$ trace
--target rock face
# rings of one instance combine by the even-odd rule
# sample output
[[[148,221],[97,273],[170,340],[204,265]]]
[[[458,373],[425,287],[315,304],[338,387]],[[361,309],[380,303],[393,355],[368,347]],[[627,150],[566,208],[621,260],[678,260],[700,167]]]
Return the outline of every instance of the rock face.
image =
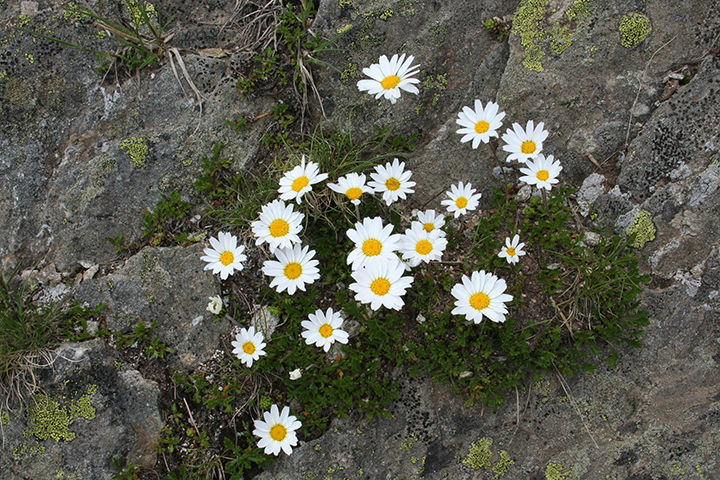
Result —
[[[544,119],[552,135],[546,148],[563,162],[570,178],[579,184],[596,169],[588,154],[604,166],[583,184],[579,197],[586,202],[583,210],[601,225],[637,231],[647,272],[653,277],[643,297],[651,319],[642,350],[626,352],[616,367],[569,379],[551,375],[507,397],[507,405],[494,412],[465,405],[445,387],[427,380],[412,380],[406,385],[402,398],[392,406],[393,419],[336,421],[330,432],[278,461],[261,479],[315,478],[408,478],[450,479],[521,478],[557,480],[566,478],[654,480],[676,478],[713,478],[720,475],[718,412],[720,407],[717,344],[720,333],[719,297],[720,251],[709,240],[720,227],[720,204],[717,192],[720,169],[720,111],[717,86],[720,78],[716,33],[720,10],[707,2],[689,2],[680,6],[656,1],[643,6],[652,23],[652,33],[633,50],[622,45],[617,27],[622,15],[632,9],[624,2],[582,2],[590,6],[590,14],[569,24],[572,43],[562,54],[553,51],[551,36],[539,43],[541,53],[525,44],[521,35],[510,36],[510,51],[497,88],[487,99],[497,99],[512,119]],[[444,142],[457,142],[451,116],[416,158],[415,173],[427,168],[423,155],[448,163]],[[533,21],[539,25],[567,21],[567,9],[581,2],[522,2],[516,16],[532,5],[548,12]],[[455,162],[455,167],[439,166],[427,179],[428,184],[447,182],[468,167]],[[689,72],[692,77],[685,86],[667,80],[667,72]],[[478,150],[485,176],[490,169],[491,152],[484,146]],[[626,142],[630,145],[615,168],[607,168]],[[458,105],[470,104],[475,91],[458,98]]]
[[[8,480],[74,478],[112,479],[114,470],[113,461],[117,459],[120,463],[130,462],[137,465],[152,466],[156,460],[155,450],[163,423],[158,408],[158,386],[142,378],[139,372],[125,365],[117,353],[99,340],[86,342],[61,346],[51,355],[55,360],[51,369],[39,370],[39,379],[42,390],[28,403],[24,414],[10,413],[7,425],[3,425],[5,454],[0,457],[0,477]]]
[[[572,479],[654,480],[720,478],[720,386],[718,344],[720,337],[720,251],[715,240],[720,226],[720,43],[720,4],[706,0],[634,2],[623,0],[515,0],[511,1],[321,0],[313,32],[335,41],[341,52],[312,52],[333,67],[313,70],[329,126],[365,139],[378,127],[402,134],[419,133],[419,148],[407,159],[418,187],[407,206],[437,206],[449,184],[468,179],[488,198],[492,187],[517,180],[516,164],[507,164],[499,141],[472,149],[455,133],[457,112],[477,99],[498,102],[507,113],[502,131],[514,122],[543,121],[551,133],[544,150],[564,163],[563,181],[580,187],[580,213],[596,226],[636,232],[645,271],[652,277],[642,298],[651,318],[642,350],[624,352],[617,366],[572,378],[550,375],[508,395],[507,404],[496,411],[465,405],[444,386],[425,379],[404,379],[403,396],[392,407],[393,419],[337,419],[328,433],[282,457],[259,479]],[[176,189],[198,204],[191,185],[200,170],[198,159],[220,141],[239,167],[256,154],[273,102],[270,98],[239,99],[233,86],[243,54],[241,33],[230,28],[234,2],[157,1],[177,21],[175,43],[204,99],[202,112],[185,79],[178,82],[168,62],[133,76],[105,82],[91,71],[88,53],[65,48],[50,40],[23,36],[9,28],[0,35],[0,261],[4,268],[29,263],[58,282],[80,266],[94,269],[80,285],[57,290],[93,304],[105,302],[108,327],[124,331],[139,321],[159,323],[155,334],[176,351],[171,365],[185,369],[209,358],[231,326],[205,311],[208,297],[218,293],[217,283],[199,261],[202,247],[145,248],[118,266],[112,245],[104,239],[122,232],[132,241],[140,236],[142,211],[153,207],[162,194]],[[112,458],[152,468],[161,421],[157,408],[157,388],[121,362],[115,351],[95,341],[60,348],[54,369],[41,373],[45,393],[30,417],[11,417],[3,429],[6,441],[0,461],[0,477],[9,479],[112,478]],[[395,52],[412,54],[421,66],[419,96],[406,93],[394,106],[356,90],[362,69]],[[0,2],[0,21],[9,26],[49,25],[55,35],[88,38],[87,47],[113,49],[96,35],[94,24],[67,17],[57,1]],[[261,118],[238,133],[224,121],[239,114]],[[59,431],[39,421],[49,409],[61,418]],[[100,9],[116,2],[89,2]]]
[[[121,332],[130,330],[137,322],[158,323],[154,333],[164,342],[176,350],[169,358],[176,366],[192,367],[209,358],[220,345],[221,338],[232,330],[228,319],[218,319],[206,309],[209,297],[218,294],[219,287],[212,275],[203,269],[204,263],[200,259],[203,253],[201,244],[190,247],[158,248],[146,247],[128,260],[125,265],[109,275],[82,283],[77,290],[76,299],[95,305],[103,302],[106,306],[106,316],[108,328]]]
[[[240,133],[224,122],[241,113],[251,118],[269,112],[272,100],[260,98],[244,103],[232,87],[242,53],[229,51],[225,62],[197,52],[208,39],[217,38],[203,26],[186,26],[176,46],[194,50],[183,50],[183,59],[190,78],[202,92],[202,107],[181,72],[177,77],[168,61],[151,73],[110,84],[92,70],[92,54],[64,47],[53,41],[8,29],[3,33],[0,51],[0,96],[3,110],[0,119],[0,194],[0,258],[8,268],[45,259],[56,263],[59,270],[72,270],[79,262],[108,263],[116,257],[113,246],[105,239],[123,233],[130,243],[141,233],[142,212],[152,210],[162,194],[177,189],[186,198],[194,194],[192,185],[201,168],[200,157],[210,154],[216,141],[225,144],[223,153],[242,166],[255,152],[270,118],[251,123]],[[98,39],[93,22],[75,19],[59,2],[38,2],[39,11],[31,16],[21,16],[17,2],[0,5],[0,21],[80,43],[87,47],[112,52],[117,46]],[[192,6],[190,2],[175,2],[174,11],[181,18],[193,18],[194,13],[210,14],[203,6]],[[233,15],[231,5],[225,10],[214,9],[213,16],[219,23]],[[122,8],[117,5],[99,13],[112,16]]]

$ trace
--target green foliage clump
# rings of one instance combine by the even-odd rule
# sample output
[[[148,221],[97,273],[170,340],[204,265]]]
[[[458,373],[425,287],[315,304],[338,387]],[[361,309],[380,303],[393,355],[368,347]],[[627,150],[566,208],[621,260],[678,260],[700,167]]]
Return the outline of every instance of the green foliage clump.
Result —
[[[305,214],[303,239],[321,262],[322,276],[309,289],[290,295],[272,290],[260,274],[237,275],[223,283],[228,315],[246,326],[257,305],[264,305],[279,320],[262,357],[248,369],[232,354],[228,339],[226,353],[193,372],[174,376],[174,397],[160,446],[168,462],[168,478],[203,478],[222,474],[229,478],[249,477],[273,459],[263,454],[252,434],[253,422],[273,404],[290,406],[303,425],[298,434],[301,440],[311,440],[326,431],[334,417],[360,413],[383,416],[389,403],[398,396],[397,377],[404,371],[447,381],[471,402],[501,403],[507,390],[551,370],[566,374],[592,368],[601,354],[612,364],[621,345],[637,346],[648,313],[638,310],[638,297],[644,277],[638,273],[637,261],[625,238],[610,235],[593,248],[582,243],[582,229],[571,212],[572,190],[556,187],[551,195],[520,202],[512,189],[496,192],[493,205],[473,225],[455,221],[445,226],[449,244],[444,258],[452,261],[419,266],[402,311],[382,309],[375,311],[357,303],[347,287],[353,280],[345,256],[353,247],[344,232],[362,218],[381,216],[400,233],[409,220],[371,195],[356,208],[339,196],[324,189],[307,194],[296,208]],[[237,172],[218,144],[203,161],[203,173],[194,186],[208,199],[204,217],[220,231],[248,232],[262,205],[277,197],[277,179],[305,155],[333,180],[350,172],[369,172],[373,166],[412,150],[415,138],[379,131],[370,141],[358,142],[348,135],[319,130],[290,143],[260,172]],[[463,273],[483,269],[505,278],[514,297],[506,323],[483,322],[477,326],[452,315],[451,289]],[[348,345],[334,346],[328,353],[305,343],[300,322],[316,310],[330,307],[343,313],[352,338]],[[514,462],[505,450],[494,452],[485,438],[472,446],[466,464],[469,468],[481,468],[498,478],[506,474]],[[516,266],[496,256],[505,237],[519,232],[530,253]],[[291,379],[288,372],[300,369],[301,377]]]
[[[169,195],[163,194],[152,212],[146,212],[142,224],[142,236],[149,240],[150,245],[155,246],[159,246],[167,243],[172,244],[185,244],[189,242],[188,234],[185,232],[180,232],[190,212],[190,204],[181,198],[180,192],[174,190]]]
[[[18,279],[0,275],[0,391],[4,400],[9,400],[14,393],[19,393],[30,385],[26,383],[25,374],[31,370],[34,363],[33,359],[39,354],[59,344],[64,340],[80,341],[93,337],[88,331],[88,321],[96,317],[102,309],[102,304],[96,308],[89,308],[77,303],[70,304],[52,303],[45,305],[36,305],[32,300],[32,290]]]
[[[125,334],[121,332],[113,332],[115,348],[137,347],[142,348],[145,353],[151,358],[160,359],[164,358],[176,351],[163,342],[158,337],[151,335],[157,326],[157,322],[153,322],[148,325],[144,322],[138,322],[129,333]]]
[[[415,305],[428,319],[406,340],[413,360],[409,371],[429,373],[435,378],[450,382],[455,390],[467,394],[469,401],[480,400],[492,404],[502,402],[503,393],[528,377],[555,370],[568,374],[594,369],[594,358],[603,351],[611,365],[617,360],[617,349],[622,345],[639,346],[638,340],[647,322],[647,312],[638,309],[641,284],[648,279],[639,273],[637,259],[626,238],[616,235],[605,237],[597,246],[591,247],[581,243],[580,227],[575,225],[569,201],[572,190],[558,187],[557,192],[544,201],[533,197],[527,205],[519,204],[510,192],[497,192],[492,210],[473,227],[472,248],[467,248],[464,235],[448,228],[448,258],[461,258],[463,272],[481,269],[492,272],[505,279],[514,298],[505,323],[484,322],[479,325],[468,324],[450,314],[452,300],[446,293],[458,279],[460,273],[450,274],[447,269],[436,265],[427,268],[427,273],[415,282],[413,292],[420,292]],[[505,237],[512,237],[517,231],[533,252],[521,260],[522,270],[498,257],[497,253]]]
[[[637,12],[632,12],[624,15],[620,20],[618,28],[620,34],[622,47],[630,48],[634,48],[644,41],[648,37],[652,31],[652,24],[650,18],[645,14]]]

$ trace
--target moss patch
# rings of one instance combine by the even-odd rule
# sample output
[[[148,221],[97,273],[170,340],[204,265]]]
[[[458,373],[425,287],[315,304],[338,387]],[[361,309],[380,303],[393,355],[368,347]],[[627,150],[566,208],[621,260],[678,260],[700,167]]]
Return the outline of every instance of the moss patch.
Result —
[[[627,235],[635,235],[632,245],[637,248],[642,248],[646,243],[655,239],[656,228],[652,220],[652,214],[646,210],[641,210],[635,218],[632,224],[627,230]]]
[[[620,21],[618,29],[620,34],[620,40],[622,45],[627,48],[634,48],[644,41],[652,31],[652,25],[648,16],[638,12],[631,12],[623,16]]]
[[[130,160],[134,166],[139,168],[146,165],[149,151],[148,141],[140,137],[129,137],[121,142],[119,146],[127,153],[130,158]]]
[[[69,428],[71,423],[78,418],[83,418],[90,420],[95,418],[96,410],[92,404],[92,396],[97,390],[97,386],[89,385],[85,395],[74,401],[67,401],[63,398],[55,399],[46,395],[38,395],[35,400],[35,404],[29,408],[29,416],[30,428],[24,432],[24,436],[34,436],[39,440],[46,440],[51,438],[57,441],[72,441],[77,435]]]

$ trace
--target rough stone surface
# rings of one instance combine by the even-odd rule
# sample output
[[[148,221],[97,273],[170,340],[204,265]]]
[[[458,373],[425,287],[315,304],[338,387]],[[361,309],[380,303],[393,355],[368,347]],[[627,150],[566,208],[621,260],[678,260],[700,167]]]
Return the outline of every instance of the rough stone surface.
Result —
[[[398,478],[461,479],[520,478],[557,480],[562,478],[655,480],[679,478],[698,479],[720,477],[718,413],[720,407],[718,370],[720,252],[712,239],[720,226],[720,204],[717,193],[720,164],[720,113],[717,100],[720,65],[712,43],[720,15],[717,6],[703,1],[680,5],[658,2],[643,4],[653,23],[653,33],[633,51],[620,45],[615,23],[630,8],[623,2],[592,2],[590,22],[575,31],[572,46],[559,56],[548,49],[539,73],[523,66],[524,52],[518,36],[510,36],[510,53],[496,96],[512,118],[529,111],[522,118],[545,119],[552,135],[547,148],[564,162],[569,179],[584,184],[580,194],[582,211],[601,228],[627,229],[640,210],[650,212],[656,237],[642,247],[643,268],[652,278],[642,299],[652,318],[641,350],[625,352],[617,366],[566,380],[552,374],[508,396],[507,405],[495,411],[465,405],[444,386],[427,380],[409,380],[399,401],[392,406],[393,419],[336,421],[331,431],[278,461],[261,479],[310,478]],[[697,71],[687,85],[676,85],[670,96],[664,99],[663,81],[668,71],[681,69],[683,63],[692,63]],[[452,124],[449,119],[424,149],[439,152],[454,150],[435,146]],[[428,182],[441,182],[462,171],[438,167],[444,173],[430,176]],[[627,154],[620,155],[616,171],[607,166],[622,149],[629,133]],[[550,2],[548,7],[562,13],[572,2]],[[596,167],[585,153],[589,153],[605,168],[589,176]],[[626,114],[635,103],[634,118]]]
[[[648,212],[653,232],[639,251],[650,280],[642,299],[652,318],[641,350],[624,352],[616,368],[565,379],[553,374],[508,394],[507,404],[495,411],[466,405],[445,386],[426,379],[403,379],[403,391],[390,419],[340,419],[324,436],[299,446],[290,457],[283,456],[259,479],[542,479],[641,480],[720,478],[720,378],[717,374],[720,331],[720,251],[715,240],[720,224],[720,72],[719,49],[720,3],[707,1],[546,0],[520,1],[322,0],[312,31],[336,39],[340,52],[317,52],[316,56],[341,71],[312,66],[328,119],[324,125],[366,139],[378,126],[403,134],[419,133],[419,148],[406,159],[418,184],[407,206],[437,206],[449,183],[470,180],[487,197],[491,187],[517,180],[516,164],[507,166],[498,141],[473,150],[456,135],[456,113],[475,99],[498,101],[507,114],[505,125],[543,120],[551,134],[544,148],[563,162],[562,181],[580,187],[580,211],[598,232],[629,229],[640,212]],[[105,238],[121,232],[137,239],[143,209],[151,209],[162,193],[177,189],[193,201],[191,182],[199,170],[198,159],[220,140],[239,167],[254,155],[270,116],[238,134],[224,122],[239,113],[255,117],[269,112],[272,100],[261,95],[241,101],[232,86],[245,53],[233,43],[241,38],[230,22],[233,2],[157,1],[178,22],[174,45],[180,47],[189,71],[205,99],[202,117],[192,96],[184,94],[167,63],[130,78],[104,81],[92,72],[88,55],[49,41],[18,36],[12,28],[0,34],[0,254],[3,267],[29,261],[58,298],[69,294],[93,304],[105,302],[108,327],[124,331],[139,321],[158,322],[157,336],[177,350],[172,366],[190,367],[210,358],[231,325],[205,311],[208,296],[218,294],[217,282],[199,262],[202,246],[144,249],[114,268],[115,252]],[[66,444],[45,439],[45,461],[34,455],[0,459],[2,478],[58,478],[59,469],[82,478],[110,478],[110,454],[96,455],[97,445],[139,464],[151,466],[159,421],[155,390],[137,372],[115,364],[115,352],[95,342],[66,351],[80,362],[57,361],[55,371],[42,377],[48,393],[76,400],[90,383],[99,385],[91,401],[97,412],[95,420],[76,419],[69,427],[79,436]],[[363,68],[394,52],[412,54],[421,65],[421,95],[404,94],[395,106],[356,90]],[[59,33],[90,36],[89,46],[107,48],[90,23],[62,23],[58,1],[0,2],[0,21],[9,26],[43,22]],[[621,45],[619,19],[633,11],[649,17],[653,31],[633,48]],[[496,40],[483,26],[490,17],[512,25],[514,13],[516,29],[507,41]],[[26,420],[12,418],[4,430],[14,449],[21,442]],[[147,157],[134,161],[120,145],[130,138],[148,147]],[[74,288],[61,283],[77,273],[84,281]],[[203,49],[225,48],[217,58]]]
[[[9,480],[48,480],[62,478],[81,478],[107,480],[113,479],[113,460],[130,461],[137,465],[152,466],[156,460],[155,450],[163,423],[158,408],[158,386],[142,378],[138,372],[124,364],[118,354],[101,340],[60,346],[53,354],[55,361],[52,368],[38,371],[41,391],[34,400],[46,395],[65,409],[84,397],[89,397],[92,414],[72,420],[67,428],[76,436],[69,441],[50,438],[42,440],[26,433],[35,425],[26,412],[34,406],[31,399],[25,410],[10,411],[9,424],[3,426],[3,455],[0,455],[0,477]]]
[[[222,336],[229,333],[231,327],[228,319],[218,319],[206,309],[209,297],[217,294],[220,286],[209,271],[203,271],[204,263],[199,259],[202,255],[202,244],[186,248],[180,247],[164,248],[146,247],[128,260],[121,268],[104,277],[84,282],[78,287],[75,297],[79,300],[93,304],[104,303],[106,307],[107,326],[112,330],[129,331],[139,320],[148,324],[158,322],[153,334],[177,351],[169,357],[171,362],[187,367],[192,367],[209,358],[220,345]]]
[[[9,29],[0,37],[0,97],[2,101],[0,120],[0,258],[8,268],[45,259],[56,262],[59,270],[75,269],[79,260],[105,264],[116,258],[114,248],[105,238],[123,233],[130,243],[141,234],[142,212],[152,210],[162,194],[178,189],[185,198],[194,194],[192,183],[200,171],[200,158],[210,153],[216,141],[225,144],[224,154],[241,166],[255,153],[271,117],[251,123],[240,133],[224,122],[241,113],[251,118],[269,112],[272,100],[258,97],[251,102],[242,101],[233,87],[239,60],[245,56],[240,52],[224,61],[183,50],[183,57],[187,70],[203,97],[202,109],[184,78],[179,83],[168,61],[126,80],[110,83],[92,71],[92,55]],[[23,17],[10,5],[1,10],[0,20],[27,28],[47,27],[58,37],[78,41],[96,38],[92,23],[64,21],[61,2],[43,2],[36,15]],[[130,138],[147,146],[147,155],[135,163],[121,144]],[[227,20],[232,12],[232,4],[214,12],[216,22]],[[217,38],[196,25],[185,29],[186,42],[192,31],[207,38]],[[89,47],[113,51],[115,46],[96,39]],[[190,4],[174,6],[184,10],[179,18],[194,18]]]

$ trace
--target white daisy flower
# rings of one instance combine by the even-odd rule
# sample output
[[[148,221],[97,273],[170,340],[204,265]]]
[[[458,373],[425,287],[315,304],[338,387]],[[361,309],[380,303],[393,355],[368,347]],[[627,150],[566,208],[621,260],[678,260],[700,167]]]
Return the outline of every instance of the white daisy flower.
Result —
[[[355,245],[355,248],[349,254],[346,262],[352,266],[353,271],[377,260],[393,260],[397,258],[394,253],[398,248],[398,242],[401,236],[396,234],[392,234],[393,228],[393,224],[383,226],[382,219],[379,217],[370,218],[366,217],[362,221],[355,224],[354,229],[348,229],[346,234]]]
[[[376,165],[375,172],[371,174],[372,181],[368,185],[373,188],[376,193],[382,193],[382,198],[388,206],[399,199],[406,199],[406,195],[415,192],[411,187],[417,184],[409,179],[412,175],[411,171],[404,171],[405,162],[401,162],[396,157],[392,163],[388,163],[384,166]]]
[[[350,173],[345,176],[337,179],[338,183],[329,183],[328,186],[331,190],[345,195],[353,204],[358,205],[360,204],[360,197],[365,193],[373,193],[373,189],[366,185],[366,177],[364,174]]]
[[[309,315],[307,320],[301,322],[301,326],[305,329],[301,334],[307,344],[323,348],[324,352],[328,352],[332,344],[336,341],[343,344],[347,344],[349,335],[346,331],[340,329],[345,321],[339,312],[334,312],[331,307],[325,312],[319,309]]]
[[[495,322],[503,322],[508,311],[505,304],[514,298],[510,295],[504,293],[507,287],[505,281],[492,274],[481,271],[472,272],[471,277],[463,274],[462,283],[454,285],[451,291],[456,300],[452,315],[463,315],[478,325],[484,316]]]
[[[277,248],[286,248],[301,242],[298,234],[303,228],[301,223],[304,217],[303,213],[295,212],[292,205],[287,205],[281,200],[275,200],[263,206],[259,216],[259,220],[252,222],[252,228],[253,232],[256,237],[256,246],[267,242],[272,252]]]
[[[411,228],[418,224],[427,232],[431,232],[437,229],[441,236],[445,236],[445,232],[441,230],[445,223],[445,218],[443,214],[437,213],[432,209],[422,212],[416,212],[417,222],[413,221],[411,224]]]
[[[371,78],[358,81],[357,86],[360,91],[366,91],[377,99],[383,97],[388,100],[393,104],[401,97],[401,89],[414,94],[419,94],[418,88],[414,85],[420,82],[417,78],[411,78],[418,73],[419,65],[410,66],[415,58],[411,55],[406,58],[405,54],[398,56],[396,53],[390,60],[384,55],[380,57],[379,64],[373,64],[369,67],[363,69],[363,73]]]
[[[498,137],[497,131],[502,125],[502,120],[505,116],[504,112],[498,112],[500,106],[493,102],[488,102],[484,108],[480,100],[475,100],[474,109],[466,106],[458,113],[458,117],[455,122],[463,128],[457,130],[457,134],[464,134],[460,142],[465,143],[472,140],[472,148],[476,149],[482,141],[484,143],[489,143],[490,137]]]
[[[269,412],[264,412],[263,415],[264,420],[254,420],[254,429],[252,434],[260,438],[257,444],[259,448],[263,448],[265,454],[279,455],[280,449],[289,455],[292,453],[292,447],[297,445],[298,440],[295,432],[303,425],[295,416],[290,415],[289,407],[286,406],[279,412],[277,405],[273,404]]]
[[[240,271],[244,268],[242,264],[246,259],[246,255],[243,254],[245,247],[241,245],[237,246],[237,237],[229,233],[222,232],[218,232],[218,239],[210,237],[210,243],[213,248],[204,248],[205,255],[200,259],[208,263],[204,268],[204,270],[212,269],[213,274],[220,274],[221,279],[224,280],[236,270]]]
[[[536,158],[526,163],[526,167],[519,170],[527,175],[520,177],[520,180],[530,185],[535,185],[539,189],[545,189],[551,191],[552,185],[560,182],[557,178],[563,168],[559,161],[555,161],[552,155],[545,156],[541,154]]]
[[[440,260],[447,245],[447,240],[440,230],[436,229],[428,233],[418,222],[414,222],[416,227],[406,230],[404,235],[400,240],[400,251],[404,259],[412,266],[416,266],[423,262],[427,263],[433,260]]]
[[[216,296],[209,297],[210,302],[208,303],[207,310],[216,315],[220,313],[223,307],[223,303],[220,295]]]
[[[385,262],[374,262],[367,264],[365,268],[353,271],[352,276],[356,283],[349,284],[350,290],[356,292],[355,299],[364,304],[370,304],[371,309],[377,310],[382,306],[399,311],[404,304],[402,297],[413,282],[413,277],[406,277],[402,276],[405,270],[403,262],[397,261],[387,261]]]
[[[302,369],[298,368],[289,372],[289,379],[293,381],[296,380],[300,379],[302,376]]]
[[[502,147],[504,151],[510,152],[510,154],[506,159],[507,162],[514,160],[521,162],[526,162],[531,159],[536,157],[542,150],[543,146],[543,141],[548,137],[548,131],[543,129],[545,123],[541,122],[535,128],[534,123],[531,119],[526,125],[526,129],[523,129],[518,123],[513,123],[512,129],[507,129],[505,134],[502,136],[502,140],[507,144]]]
[[[519,243],[520,240],[519,235],[516,234],[512,239],[506,236],[505,245],[497,256],[506,259],[509,264],[519,263],[519,257],[524,255],[527,253],[521,249],[526,245],[523,243]]]
[[[306,163],[305,155],[302,155],[301,164],[286,172],[279,181],[280,187],[278,191],[281,199],[287,201],[294,200],[299,204],[303,195],[312,190],[312,185],[323,181],[327,179],[328,175],[324,173],[319,173],[319,168],[317,163],[312,162]]]
[[[450,198],[441,201],[441,204],[446,206],[449,213],[453,213],[455,218],[465,214],[469,211],[475,210],[477,207],[482,194],[476,192],[471,183],[464,184],[462,181],[457,185],[452,185],[446,195]]]
[[[262,271],[266,275],[274,277],[270,284],[270,288],[275,288],[279,293],[287,290],[288,294],[292,295],[298,290],[305,291],[305,284],[310,284],[321,277],[317,268],[318,260],[313,259],[316,252],[307,246],[303,247],[299,244],[292,247],[279,249],[275,250],[275,255],[278,261],[268,260],[263,263]]]
[[[263,349],[266,345],[262,332],[256,332],[254,326],[250,326],[248,329],[242,328],[231,343],[234,348],[232,352],[239,358],[241,362],[250,368],[254,361],[258,360],[260,356],[267,354]]]

